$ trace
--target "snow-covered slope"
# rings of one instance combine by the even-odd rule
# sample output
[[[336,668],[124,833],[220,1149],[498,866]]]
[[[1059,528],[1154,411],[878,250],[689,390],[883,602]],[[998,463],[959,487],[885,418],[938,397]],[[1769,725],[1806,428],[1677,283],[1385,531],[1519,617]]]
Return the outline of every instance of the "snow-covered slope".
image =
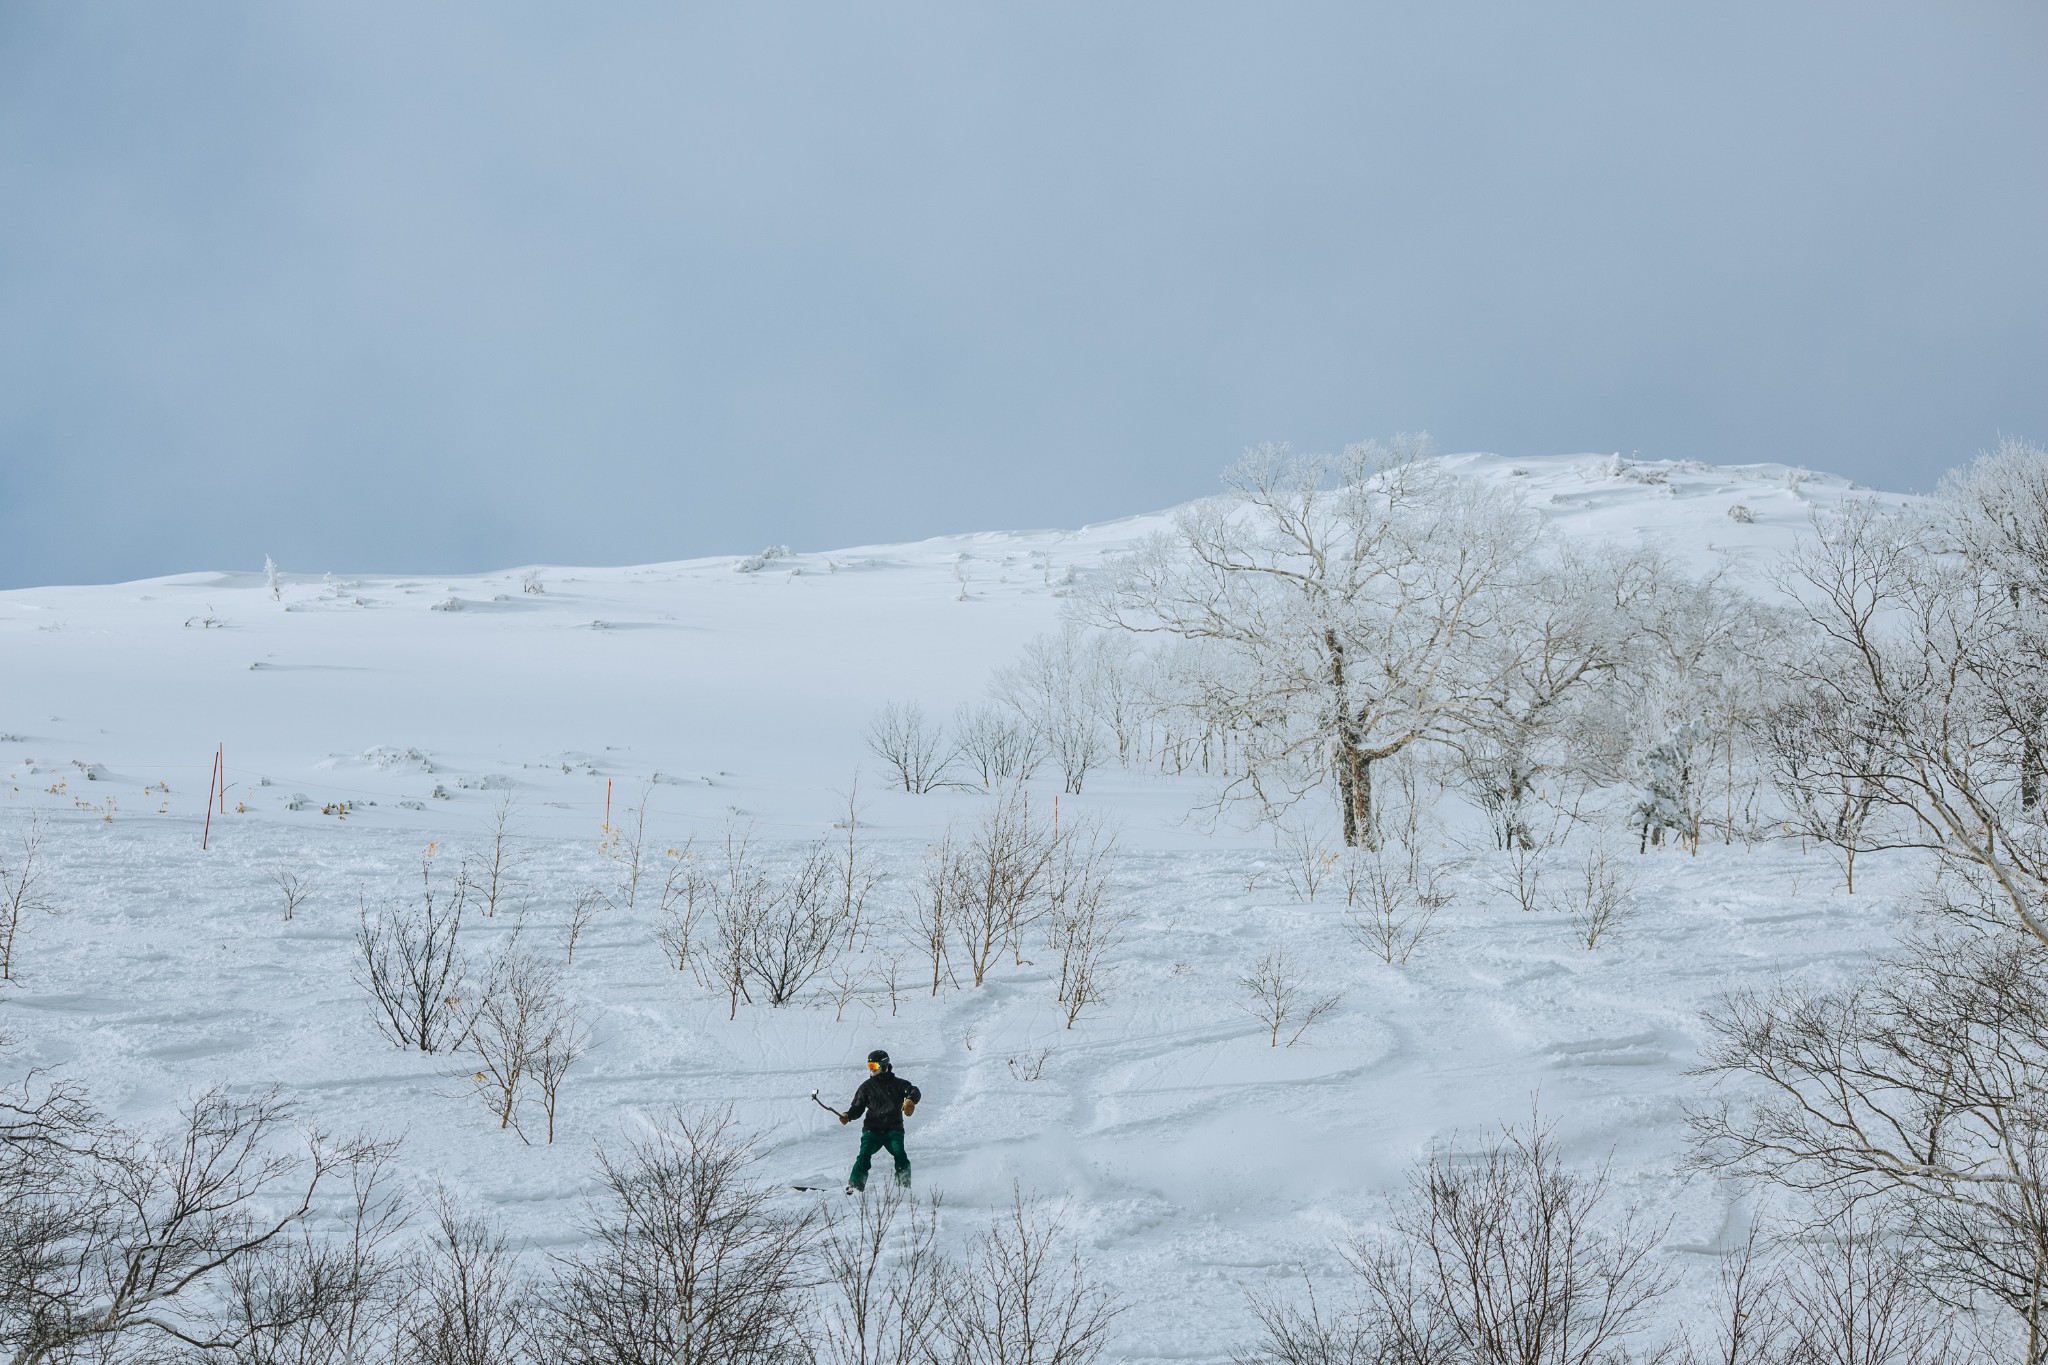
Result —
[[[406,1169],[493,1207],[532,1245],[562,1246],[589,1173],[589,1146],[675,1104],[730,1103],[760,1131],[777,1177],[839,1179],[851,1144],[806,1098],[852,1091],[866,1049],[886,1045],[929,1097],[911,1129],[920,1182],[943,1189],[961,1229],[1012,1188],[1066,1197],[1101,1268],[1130,1298],[1119,1348],[1132,1359],[1223,1360],[1244,1333],[1243,1291],[1336,1265],[1332,1242],[1372,1219],[1408,1162],[1432,1142],[1542,1110],[1587,1161],[1613,1150],[1622,1189],[1674,1215],[1673,1257],[1713,1247],[1741,1218],[1729,1193],[1674,1174],[1699,1006],[1729,985],[1786,972],[1836,972],[1883,940],[1896,870],[1878,860],[1864,894],[1839,896],[1830,864],[1780,847],[1644,859],[1645,916],[1628,937],[1587,953],[1554,918],[1512,910],[1482,856],[1467,859],[1445,933],[1402,969],[1374,962],[1343,939],[1339,906],[1299,903],[1285,890],[1270,837],[1188,823],[1194,785],[1110,771],[1066,807],[1110,814],[1127,832],[1122,893],[1140,914],[1109,1006],[1060,1028],[1043,966],[1005,968],[988,987],[887,1004],[743,1010],[738,1021],[662,960],[645,913],[601,920],[577,951],[569,981],[597,1018],[597,1045],[568,1088],[560,1144],[530,1148],[495,1127],[446,1060],[396,1052],[376,1035],[350,969],[357,902],[395,892],[428,847],[473,848],[505,792],[518,798],[529,936],[553,944],[575,889],[605,874],[597,846],[604,815],[647,802],[651,835],[668,846],[747,823],[764,839],[805,839],[829,828],[862,761],[867,828],[898,868],[913,868],[929,835],[987,798],[885,793],[858,736],[877,704],[912,698],[943,717],[1034,635],[1058,624],[1063,586],[1166,522],[1162,514],[1061,532],[966,534],[906,545],[603,569],[516,571],[461,577],[322,576],[200,572],[124,585],[0,592],[0,826],[49,810],[62,914],[26,927],[21,986],[0,993],[0,1024],[24,1061],[74,1074],[122,1118],[147,1125],[200,1085],[282,1083],[321,1127],[407,1133]],[[1475,454],[1448,458],[1463,474],[1513,485],[1569,535],[1649,540],[1683,560],[1757,573],[1850,485],[1776,465],[1714,467],[1577,456],[1515,462]],[[1274,944],[1291,944],[1344,1004],[1297,1048],[1272,1050],[1240,1007],[1236,977]],[[286,923],[266,876],[287,865],[315,875],[313,902]],[[207,781],[219,745],[230,785],[202,853]]]

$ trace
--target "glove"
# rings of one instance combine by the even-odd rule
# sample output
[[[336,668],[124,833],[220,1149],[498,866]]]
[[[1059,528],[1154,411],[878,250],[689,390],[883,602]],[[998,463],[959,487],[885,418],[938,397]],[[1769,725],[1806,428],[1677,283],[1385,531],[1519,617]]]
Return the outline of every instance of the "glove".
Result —
[[[839,1123],[843,1126],[850,1122],[850,1117],[843,1114],[839,1116]]]
[[[905,1117],[910,1116],[914,1114],[917,1101],[907,1098],[902,1103],[902,1112]]]

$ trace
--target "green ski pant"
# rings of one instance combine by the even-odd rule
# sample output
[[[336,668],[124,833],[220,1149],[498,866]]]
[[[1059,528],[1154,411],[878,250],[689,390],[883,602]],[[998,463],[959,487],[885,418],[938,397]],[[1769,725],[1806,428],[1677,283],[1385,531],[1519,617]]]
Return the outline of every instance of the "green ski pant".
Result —
[[[905,1150],[903,1129],[899,1127],[882,1133],[864,1129],[861,1133],[858,1154],[851,1171],[848,1183],[856,1190],[864,1189],[874,1155],[884,1148],[893,1156],[896,1184],[907,1188],[911,1181],[911,1166]]]

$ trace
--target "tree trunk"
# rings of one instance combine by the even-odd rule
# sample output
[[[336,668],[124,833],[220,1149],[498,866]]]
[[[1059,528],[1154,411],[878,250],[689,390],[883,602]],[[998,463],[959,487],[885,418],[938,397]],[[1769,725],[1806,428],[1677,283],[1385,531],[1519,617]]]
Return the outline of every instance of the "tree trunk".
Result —
[[[1332,758],[1339,794],[1344,842],[1347,847],[1375,849],[1379,845],[1372,807],[1371,759],[1363,753],[1360,735],[1348,703],[1344,646],[1334,630],[1325,630],[1324,640],[1328,661],[1328,678],[1332,691],[1331,704],[1335,727]]]
[[[1377,827],[1373,807],[1372,760],[1364,755],[1354,732],[1347,726],[1340,726],[1336,744],[1335,766],[1343,824],[1343,836],[1346,847],[1374,849],[1378,847]]]

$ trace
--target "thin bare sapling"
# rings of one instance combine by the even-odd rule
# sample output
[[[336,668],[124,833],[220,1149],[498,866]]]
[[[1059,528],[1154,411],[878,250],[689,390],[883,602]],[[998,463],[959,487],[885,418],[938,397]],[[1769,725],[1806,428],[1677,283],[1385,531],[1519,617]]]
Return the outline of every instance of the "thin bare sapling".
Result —
[[[1310,1027],[1339,1005],[1342,992],[1322,993],[1305,983],[1298,964],[1281,948],[1262,955],[1252,969],[1236,981],[1246,998],[1242,1007],[1261,1025],[1268,1037],[1269,1047],[1281,1047],[1284,1032],[1286,1048],[1297,1044]]]

